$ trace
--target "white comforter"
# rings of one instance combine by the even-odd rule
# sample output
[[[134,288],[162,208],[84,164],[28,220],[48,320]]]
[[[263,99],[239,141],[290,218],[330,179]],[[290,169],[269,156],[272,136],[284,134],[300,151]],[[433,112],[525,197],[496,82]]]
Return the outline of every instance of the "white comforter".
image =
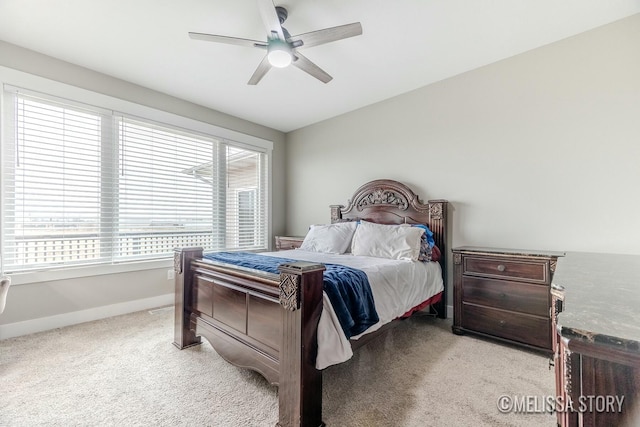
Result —
[[[442,272],[438,262],[418,262],[349,255],[336,255],[305,251],[297,249],[286,251],[260,253],[265,255],[312,262],[340,264],[361,270],[367,275],[372,291],[376,308],[380,321],[361,334],[351,339],[356,339],[367,333],[372,332],[443,290]],[[340,325],[337,317],[325,292],[323,298],[323,310],[318,327],[318,354],[315,368],[320,369],[343,362],[351,358],[353,354],[351,346]]]

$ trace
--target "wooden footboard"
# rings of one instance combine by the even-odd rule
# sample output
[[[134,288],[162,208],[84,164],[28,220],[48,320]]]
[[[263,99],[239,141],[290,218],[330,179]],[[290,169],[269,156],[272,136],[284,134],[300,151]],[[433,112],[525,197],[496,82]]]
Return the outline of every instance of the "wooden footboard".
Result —
[[[202,260],[202,248],[177,249],[174,255],[176,279],[174,345],[181,349],[200,343],[200,336],[205,337],[222,357],[232,364],[257,371],[271,383],[279,386],[279,426],[322,426],[322,372],[315,368],[317,349],[317,327],[322,309],[323,276],[324,266],[305,262],[297,262],[280,265],[280,275],[251,273],[238,269],[231,269]]]

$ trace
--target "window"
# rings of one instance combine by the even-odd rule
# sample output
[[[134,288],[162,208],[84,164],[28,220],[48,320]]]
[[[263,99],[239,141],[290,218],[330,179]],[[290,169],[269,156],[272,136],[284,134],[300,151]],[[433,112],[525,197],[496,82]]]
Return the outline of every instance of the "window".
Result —
[[[249,190],[239,190],[237,193],[238,215],[238,247],[250,247],[255,246],[256,238],[257,238],[256,227],[258,223],[257,219],[256,210],[257,206],[255,197],[256,193],[255,189]]]
[[[10,88],[5,90],[2,162],[2,254],[5,272],[26,271],[79,265],[165,258],[171,255],[175,247],[202,247],[206,250],[267,249],[267,154],[259,148],[230,142],[208,135],[43,95]]]

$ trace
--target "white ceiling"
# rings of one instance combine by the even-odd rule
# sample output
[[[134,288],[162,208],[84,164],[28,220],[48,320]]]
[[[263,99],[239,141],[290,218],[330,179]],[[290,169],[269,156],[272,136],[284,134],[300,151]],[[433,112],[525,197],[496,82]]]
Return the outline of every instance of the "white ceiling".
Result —
[[[210,33],[265,41],[267,35],[255,0],[0,0],[0,39],[30,49],[278,130],[288,132],[573,35],[640,12],[640,0],[276,0],[274,4],[286,7],[290,15],[284,26],[293,35],[353,22],[362,22],[363,35],[303,50],[304,55],[333,76],[333,81],[324,84],[296,68],[272,69],[256,87],[246,84],[265,52],[258,49],[193,40],[187,36],[188,31]]]

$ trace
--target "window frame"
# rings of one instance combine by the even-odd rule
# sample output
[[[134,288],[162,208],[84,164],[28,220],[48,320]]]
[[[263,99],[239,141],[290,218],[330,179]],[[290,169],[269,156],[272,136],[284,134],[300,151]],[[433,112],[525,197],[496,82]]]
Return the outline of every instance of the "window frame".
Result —
[[[4,87],[25,88],[20,91],[42,93],[59,98],[70,104],[78,103],[95,106],[99,109],[113,111],[137,118],[143,121],[150,121],[186,130],[214,138],[234,146],[262,152],[266,154],[266,177],[268,181],[265,187],[266,194],[267,234],[267,247],[272,233],[272,158],[273,142],[268,140],[243,133],[198,120],[107,95],[0,66],[0,137],[3,143],[6,135]],[[171,267],[174,263],[170,256],[166,258],[149,260],[131,260],[113,263],[82,266],[67,266],[57,269],[36,270],[12,273],[12,283],[16,285],[118,273]],[[0,224],[0,234],[2,231],[2,224]]]

